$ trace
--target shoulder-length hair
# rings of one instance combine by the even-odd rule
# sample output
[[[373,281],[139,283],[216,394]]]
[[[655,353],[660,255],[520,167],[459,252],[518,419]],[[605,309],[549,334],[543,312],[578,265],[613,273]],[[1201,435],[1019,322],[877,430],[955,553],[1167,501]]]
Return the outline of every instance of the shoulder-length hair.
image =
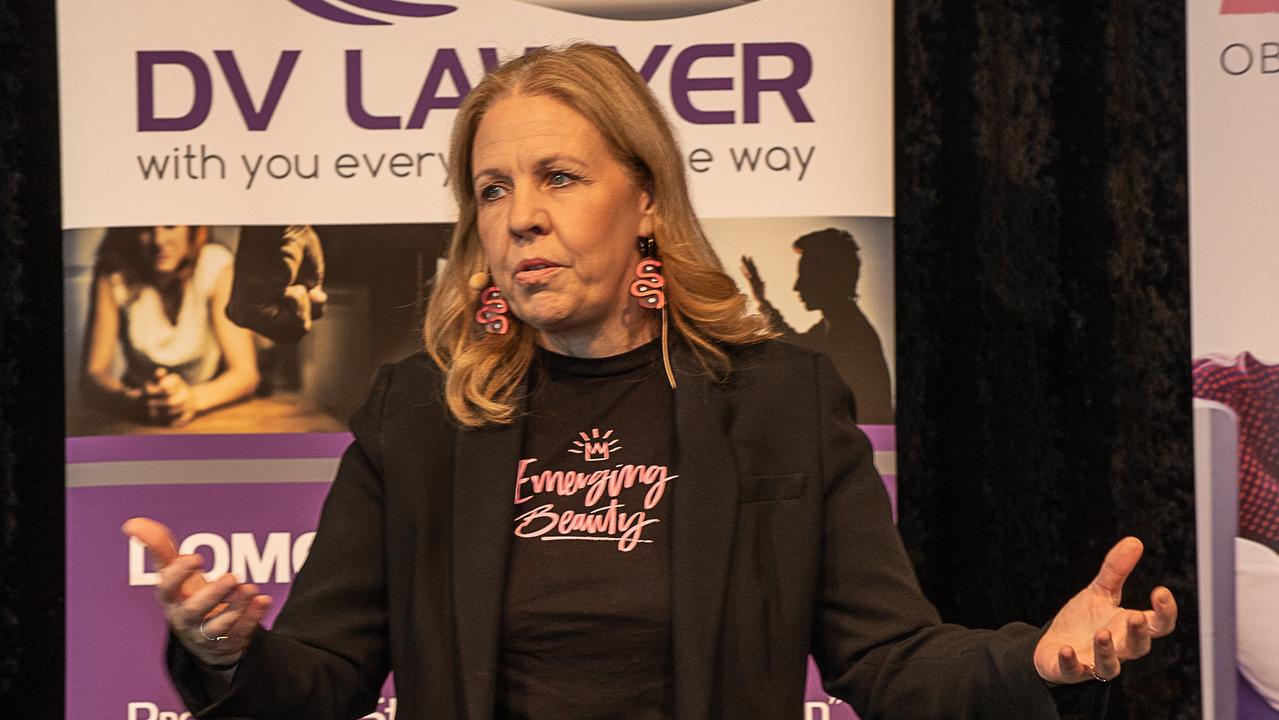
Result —
[[[426,350],[445,375],[444,400],[459,423],[469,426],[512,422],[518,410],[520,389],[535,354],[535,330],[516,320],[505,335],[486,334],[474,320],[479,294],[467,285],[471,275],[488,272],[476,228],[476,199],[471,175],[473,141],[484,115],[498,100],[513,95],[550,97],[577,111],[598,129],[617,160],[631,171],[637,184],[649,192],[655,209],[654,226],[666,286],[667,310],[672,328],[706,371],[721,376],[729,371],[729,357],[720,345],[754,343],[773,336],[762,316],[748,314],[746,298],[723,269],[693,211],[678,145],[659,105],[641,76],[613,49],[582,42],[557,49],[537,48],[496,68],[466,97],[456,118],[451,137],[450,180],[459,210],[446,266],[435,280],[424,327]]]
[[[116,227],[108,229],[98,249],[94,267],[94,277],[119,273],[130,289],[147,283],[162,290],[171,285],[181,286],[192,277],[197,260],[209,234],[207,226],[188,226],[188,247],[176,270],[162,278],[156,272],[143,241],[146,234],[155,232],[155,227]]]

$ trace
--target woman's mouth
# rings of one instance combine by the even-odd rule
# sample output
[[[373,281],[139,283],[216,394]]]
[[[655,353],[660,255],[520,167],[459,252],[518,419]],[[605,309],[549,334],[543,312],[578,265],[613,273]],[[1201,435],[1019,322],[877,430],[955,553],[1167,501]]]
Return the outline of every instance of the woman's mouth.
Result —
[[[517,282],[524,284],[535,284],[543,282],[561,268],[560,264],[541,258],[534,258],[520,262],[515,269],[514,278]]]

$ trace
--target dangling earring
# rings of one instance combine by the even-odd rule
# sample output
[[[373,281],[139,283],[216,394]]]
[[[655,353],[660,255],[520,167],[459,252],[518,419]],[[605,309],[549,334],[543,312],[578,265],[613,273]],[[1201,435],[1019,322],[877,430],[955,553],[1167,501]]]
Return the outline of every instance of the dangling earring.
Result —
[[[668,322],[665,293],[661,289],[667,284],[660,272],[662,264],[657,258],[657,245],[654,236],[647,236],[638,239],[638,248],[642,258],[635,268],[636,279],[631,283],[630,294],[637,299],[641,308],[659,310],[661,315],[661,343],[663,364],[670,387],[674,390],[677,386],[669,354]]]
[[[630,294],[637,299],[641,308],[661,310],[666,306],[665,292],[660,289],[666,284],[660,272],[662,264],[656,257],[656,239],[650,236],[638,239],[638,246],[642,258],[635,268],[636,279],[630,285]]]
[[[489,334],[505,335],[509,329],[509,321],[507,316],[508,306],[499,289],[496,285],[491,285],[480,293],[480,306],[475,315],[475,321]],[[487,276],[483,273],[476,273],[468,280],[468,285],[474,289],[483,286],[487,280]]]

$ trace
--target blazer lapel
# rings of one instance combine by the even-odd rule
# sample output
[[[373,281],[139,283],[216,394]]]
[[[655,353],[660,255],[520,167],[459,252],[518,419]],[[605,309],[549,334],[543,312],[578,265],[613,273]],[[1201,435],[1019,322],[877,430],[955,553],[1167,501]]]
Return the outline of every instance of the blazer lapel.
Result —
[[[524,435],[524,421],[518,418],[512,425],[476,429],[467,427],[459,431],[455,453],[452,525],[452,572],[454,613],[457,624],[458,652],[468,719],[490,720],[494,713],[496,673],[502,600],[512,535],[514,478]]]
[[[674,483],[672,516],[671,575],[675,709],[677,720],[703,720],[710,717],[717,666],[731,548],[737,514],[737,471],[727,435],[729,407],[725,391],[703,372],[687,352],[679,352],[677,368],[678,387],[675,393],[677,478]]]

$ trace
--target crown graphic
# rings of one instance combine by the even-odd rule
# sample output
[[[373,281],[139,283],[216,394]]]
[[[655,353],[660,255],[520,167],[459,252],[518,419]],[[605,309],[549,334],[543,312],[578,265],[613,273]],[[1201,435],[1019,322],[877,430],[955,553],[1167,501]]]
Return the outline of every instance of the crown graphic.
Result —
[[[619,439],[612,437],[614,431],[608,430],[601,435],[599,428],[592,428],[589,434],[585,432],[579,432],[580,439],[571,442],[575,447],[569,449],[570,453],[582,455],[587,462],[608,461],[612,453],[621,448]]]

